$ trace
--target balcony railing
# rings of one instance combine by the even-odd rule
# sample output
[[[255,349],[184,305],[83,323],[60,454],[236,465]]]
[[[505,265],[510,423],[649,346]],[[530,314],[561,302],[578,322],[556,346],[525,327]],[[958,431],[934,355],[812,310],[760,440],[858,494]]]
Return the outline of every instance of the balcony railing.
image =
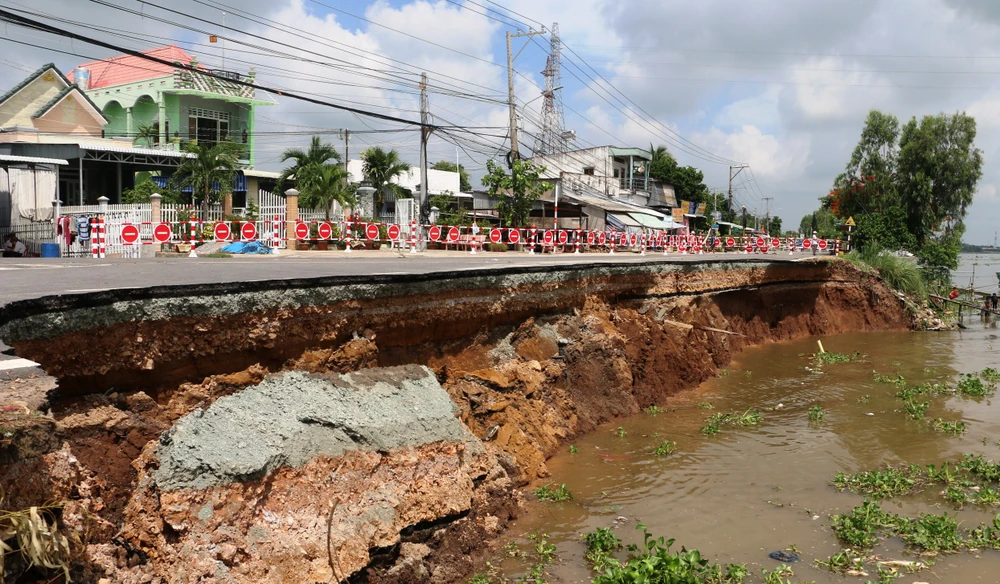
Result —
[[[626,177],[621,177],[619,180],[619,188],[627,190],[636,190],[643,191],[647,190],[646,178],[642,177],[634,177],[630,180]]]

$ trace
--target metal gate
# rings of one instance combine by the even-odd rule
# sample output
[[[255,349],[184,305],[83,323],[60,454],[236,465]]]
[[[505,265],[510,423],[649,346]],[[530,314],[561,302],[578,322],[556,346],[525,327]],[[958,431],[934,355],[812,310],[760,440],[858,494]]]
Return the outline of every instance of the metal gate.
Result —
[[[144,217],[140,209],[136,209],[109,211],[104,215],[105,221],[106,255],[119,254],[124,258],[140,258],[142,253],[142,244],[138,243],[130,245],[124,243],[121,236],[123,224],[130,223],[140,228],[144,221],[148,221],[148,217]]]
[[[261,189],[258,193],[259,214],[257,224],[258,237],[263,242],[267,243],[273,248],[286,248],[286,202],[283,196]],[[277,230],[274,226],[277,221]]]
[[[417,213],[417,206],[411,197],[406,199],[397,199],[395,209],[395,223],[399,225],[403,234],[407,240],[411,238],[411,225],[418,220]]]

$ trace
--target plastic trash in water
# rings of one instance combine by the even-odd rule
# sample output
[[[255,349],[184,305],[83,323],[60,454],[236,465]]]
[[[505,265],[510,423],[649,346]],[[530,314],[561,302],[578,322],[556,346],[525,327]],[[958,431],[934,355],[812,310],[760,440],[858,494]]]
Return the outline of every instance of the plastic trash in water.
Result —
[[[793,563],[799,561],[799,556],[792,552],[781,550],[770,553],[768,557],[775,560],[787,563]]]

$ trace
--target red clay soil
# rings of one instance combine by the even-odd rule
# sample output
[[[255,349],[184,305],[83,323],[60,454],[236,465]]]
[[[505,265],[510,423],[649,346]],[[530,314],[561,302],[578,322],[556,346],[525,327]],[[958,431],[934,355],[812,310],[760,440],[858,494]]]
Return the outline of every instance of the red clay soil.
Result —
[[[367,327],[331,347],[312,348],[277,366],[252,365],[245,370],[151,393],[133,392],[68,399],[56,405],[46,430],[60,439],[45,442],[0,468],[0,484],[9,494],[8,506],[20,507],[52,500],[64,502],[63,525],[75,534],[76,575],[81,582],[107,578],[114,582],[236,582],[329,581],[331,554],[337,569],[357,582],[456,582],[469,574],[519,507],[518,487],[547,474],[545,460],[570,439],[614,418],[635,414],[677,392],[704,382],[746,346],[811,336],[860,331],[906,330],[912,324],[899,299],[877,280],[839,262],[826,282],[794,282],[705,294],[641,298],[610,303],[592,296],[559,310],[475,329],[439,342],[432,333],[397,329],[390,342],[384,330]],[[337,372],[405,363],[422,363],[432,368],[458,408],[458,416],[474,435],[486,440],[483,455],[463,456],[461,445],[442,443],[389,453],[352,453],[336,459],[315,459],[299,469],[281,469],[255,482],[199,491],[159,492],[147,477],[155,465],[155,439],[179,417],[257,382],[277,367]],[[340,500],[331,527],[335,551],[327,553],[326,524],[333,500]],[[372,520],[372,513],[387,506],[399,517]],[[416,321],[440,331],[433,312]]]

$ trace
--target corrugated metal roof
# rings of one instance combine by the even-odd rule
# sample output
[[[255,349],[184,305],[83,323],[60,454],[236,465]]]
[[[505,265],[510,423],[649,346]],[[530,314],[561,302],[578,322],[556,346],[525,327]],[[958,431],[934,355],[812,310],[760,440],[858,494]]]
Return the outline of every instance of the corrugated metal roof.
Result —
[[[135,154],[154,156],[180,157],[194,157],[193,154],[169,150],[163,150],[148,148],[138,148],[134,147],[120,146],[113,144],[105,144],[94,142],[81,141],[77,143],[81,149],[96,151]]]
[[[278,179],[281,173],[277,172],[266,171],[254,169],[243,169],[243,174],[248,177],[261,178]]]
[[[655,210],[630,204],[613,199],[595,195],[590,195],[564,189],[562,197],[575,201],[576,203],[600,208],[610,212],[622,213],[640,213],[663,219],[666,215]]]
[[[44,164],[65,165],[69,164],[67,160],[59,159],[8,155],[0,154],[0,162],[15,163]]]

